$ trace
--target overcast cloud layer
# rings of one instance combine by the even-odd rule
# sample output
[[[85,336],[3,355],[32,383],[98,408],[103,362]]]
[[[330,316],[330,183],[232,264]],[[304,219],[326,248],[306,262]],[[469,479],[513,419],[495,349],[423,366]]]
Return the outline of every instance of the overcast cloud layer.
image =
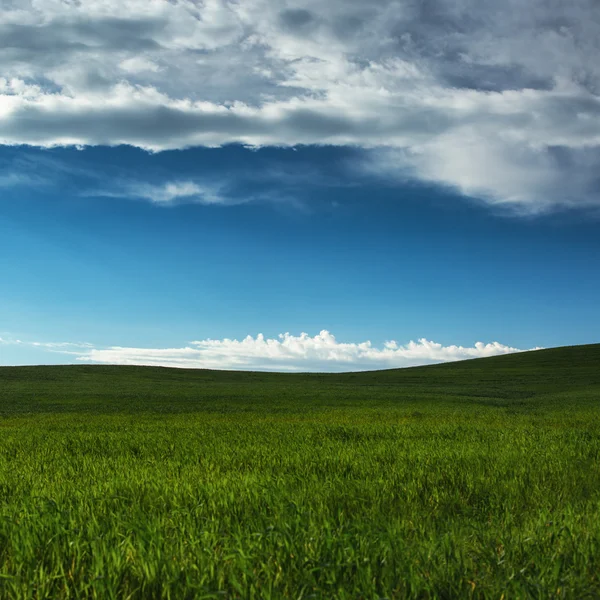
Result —
[[[129,144],[152,150],[238,142],[252,146],[314,144],[352,145],[373,150],[365,156],[364,168],[389,177],[412,178],[449,186],[467,195],[533,212],[559,206],[600,206],[598,163],[600,143],[600,4],[594,0],[559,2],[552,0],[374,0],[299,0],[293,3],[282,0],[205,0],[7,0],[0,13],[0,143],[42,146]],[[182,192],[175,188],[144,192],[159,204]]]
[[[452,345],[448,346],[424,339],[403,345],[393,341],[386,342],[382,347],[373,346],[369,341],[358,343],[339,342],[330,332],[324,330],[312,337],[305,333],[297,336],[286,333],[274,338],[265,338],[261,333],[255,337],[249,336],[241,340],[230,339],[216,340],[209,339],[191,342],[186,347],[157,349],[122,347],[96,348],[90,344],[51,343],[29,342],[7,338],[0,338],[0,344],[28,345],[71,356],[78,361],[109,364],[138,365],[196,368],[252,370],[326,372],[353,371],[405,367],[514,353],[522,350],[494,342],[486,344],[478,342],[472,347]]]

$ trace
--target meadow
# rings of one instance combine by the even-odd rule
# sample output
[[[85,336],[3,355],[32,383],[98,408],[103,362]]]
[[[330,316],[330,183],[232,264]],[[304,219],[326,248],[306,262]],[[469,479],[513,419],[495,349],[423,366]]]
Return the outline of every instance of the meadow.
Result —
[[[86,366],[0,368],[0,598],[267,598],[426,598],[600,598],[600,345],[556,349],[411,369],[337,375],[250,373],[134,367]]]

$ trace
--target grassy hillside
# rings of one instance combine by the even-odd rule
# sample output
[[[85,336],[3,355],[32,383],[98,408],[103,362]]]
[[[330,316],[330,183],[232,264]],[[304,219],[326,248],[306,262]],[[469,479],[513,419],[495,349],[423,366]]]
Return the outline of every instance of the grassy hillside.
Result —
[[[0,414],[8,415],[20,412],[94,411],[99,412],[130,411],[236,411],[285,409],[302,412],[320,407],[359,406],[415,403],[428,401],[466,403],[473,407],[480,405],[534,408],[541,402],[547,404],[567,402],[573,396],[579,405],[586,399],[595,400],[600,386],[600,344],[552,349],[414,368],[339,374],[294,374],[159,368],[155,367],[70,365],[62,366],[0,367]]]
[[[0,597],[13,598],[535,598],[598,598],[600,587],[600,345],[556,349],[411,369],[335,375],[251,373],[95,366],[0,368]]]

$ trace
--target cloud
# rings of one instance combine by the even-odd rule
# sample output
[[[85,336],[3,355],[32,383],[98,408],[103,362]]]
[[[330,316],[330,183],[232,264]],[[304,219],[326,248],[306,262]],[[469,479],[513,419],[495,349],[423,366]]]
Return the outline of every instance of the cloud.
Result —
[[[142,56],[134,56],[122,61],[119,66],[124,71],[131,74],[138,74],[146,72],[157,72],[161,69],[156,63]]]
[[[65,342],[30,342],[26,344],[35,347],[49,349],[54,350],[58,350],[62,351],[70,349],[92,349],[95,347],[89,343]],[[22,344],[27,342],[24,342],[17,340],[17,342]]]
[[[242,188],[243,184],[248,182],[248,178],[242,173],[231,172],[227,184],[219,182],[214,176],[209,178],[197,178],[193,180],[178,180],[155,184],[129,180],[113,181],[109,187],[96,187],[80,193],[85,196],[138,199],[145,200],[162,207],[174,206],[182,204],[195,204],[228,206],[260,201],[273,202],[284,200],[289,204],[297,203],[294,197],[286,195],[286,191],[291,186],[283,184],[276,193],[267,173],[262,183],[261,189],[251,192]]]
[[[403,367],[512,353],[522,351],[496,342],[486,344],[479,342],[472,347],[447,346],[424,339],[401,346],[393,341],[387,342],[381,347],[375,347],[369,341],[358,343],[339,342],[330,332],[324,330],[312,337],[305,333],[298,336],[283,333],[277,338],[265,338],[261,333],[255,337],[249,336],[241,340],[230,339],[216,340],[209,339],[192,342],[181,348],[154,349],[125,347],[114,347],[87,350],[81,353],[77,360],[98,363],[224,369],[288,371],[349,371]]]
[[[24,186],[36,185],[37,183],[36,178],[30,178],[23,174],[19,173],[0,173],[0,188],[11,188],[15,187]]]
[[[50,350],[53,351],[58,351],[62,353],[73,353],[68,351],[78,349],[94,349],[93,345],[89,343],[73,342],[49,342],[27,341],[12,337],[0,337],[0,344],[5,345],[10,345],[25,346]],[[74,353],[79,354],[79,351]]]
[[[600,70],[597,59],[600,48],[600,5],[593,0],[558,4],[552,0],[497,2],[493,0],[380,0],[367,4],[358,0],[299,0],[291,6],[282,0],[248,0],[242,3],[225,0],[156,0],[63,2],[56,0],[12,0],[0,15],[0,143],[42,146],[128,144],[154,151],[239,142],[250,146],[343,145],[377,150],[368,156],[385,176],[401,176],[448,186],[488,202],[535,212],[561,206],[600,206],[600,183],[596,174],[600,143]]]
[[[99,348],[90,343],[50,342],[32,342],[9,338],[0,338],[0,344],[28,346],[72,356],[77,361],[105,364],[140,365],[194,368],[281,371],[332,372],[396,368],[500,355],[525,351],[496,342],[487,343],[477,342],[471,347],[452,345],[446,346],[423,338],[403,345],[391,340],[378,347],[367,341],[355,343],[338,341],[330,332],[323,330],[312,338],[306,332],[296,336],[286,333],[275,338],[266,338],[261,333],[254,337],[249,335],[241,340],[227,338],[220,340],[208,339],[191,342],[181,348],[142,348],[114,346]]]
[[[542,148],[531,148],[515,143],[508,143],[496,140],[491,136],[484,141],[472,132],[465,132],[461,137],[454,134],[442,136],[430,144],[405,150],[384,149],[375,151],[358,161],[358,168],[365,173],[394,181],[417,179],[422,182],[438,184],[475,199],[522,214],[543,213],[559,207],[568,208],[600,207],[600,178],[596,167],[600,162],[600,150],[593,149],[568,150],[558,147]]]
[[[213,161],[208,165],[204,164],[207,154],[213,151],[204,149],[197,151],[193,159],[188,156],[185,164],[166,169],[160,157],[145,155],[139,165],[121,164],[110,156],[106,162],[98,161],[93,154],[65,149],[44,150],[15,148],[5,149],[0,153],[0,189],[11,191],[25,189],[63,194],[67,189],[74,196],[101,198],[119,198],[146,201],[161,207],[170,207],[185,204],[200,204],[218,206],[229,206],[252,202],[279,204],[305,210],[312,191],[327,188],[346,188],[361,185],[361,178],[348,179],[349,157],[352,152],[335,161],[315,160],[310,154],[302,156],[294,151],[294,161],[279,154],[253,152],[240,148],[225,151],[229,157],[243,155],[244,160]]]
[[[179,203],[222,204],[231,203],[228,198],[222,195],[217,187],[184,180],[155,185],[142,183],[126,184],[125,189],[119,192],[99,192],[99,194],[106,196],[140,198],[159,205],[171,205]]]

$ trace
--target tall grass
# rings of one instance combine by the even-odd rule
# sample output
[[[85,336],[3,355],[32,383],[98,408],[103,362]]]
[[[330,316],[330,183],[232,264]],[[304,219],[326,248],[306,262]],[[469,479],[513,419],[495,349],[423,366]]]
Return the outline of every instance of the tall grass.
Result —
[[[217,374],[212,375],[150,370],[76,370],[0,371],[3,416],[0,420],[0,597],[5,598],[525,598],[600,598],[600,431],[597,402],[600,397],[591,364],[587,379],[581,374],[554,393],[546,390],[547,377],[521,375],[521,384],[491,367],[473,376],[455,374],[431,375],[432,370],[415,370],[390,383],[393,374],[336,377]],[[472,377],[496,381],[494,394],[469,395]]]

